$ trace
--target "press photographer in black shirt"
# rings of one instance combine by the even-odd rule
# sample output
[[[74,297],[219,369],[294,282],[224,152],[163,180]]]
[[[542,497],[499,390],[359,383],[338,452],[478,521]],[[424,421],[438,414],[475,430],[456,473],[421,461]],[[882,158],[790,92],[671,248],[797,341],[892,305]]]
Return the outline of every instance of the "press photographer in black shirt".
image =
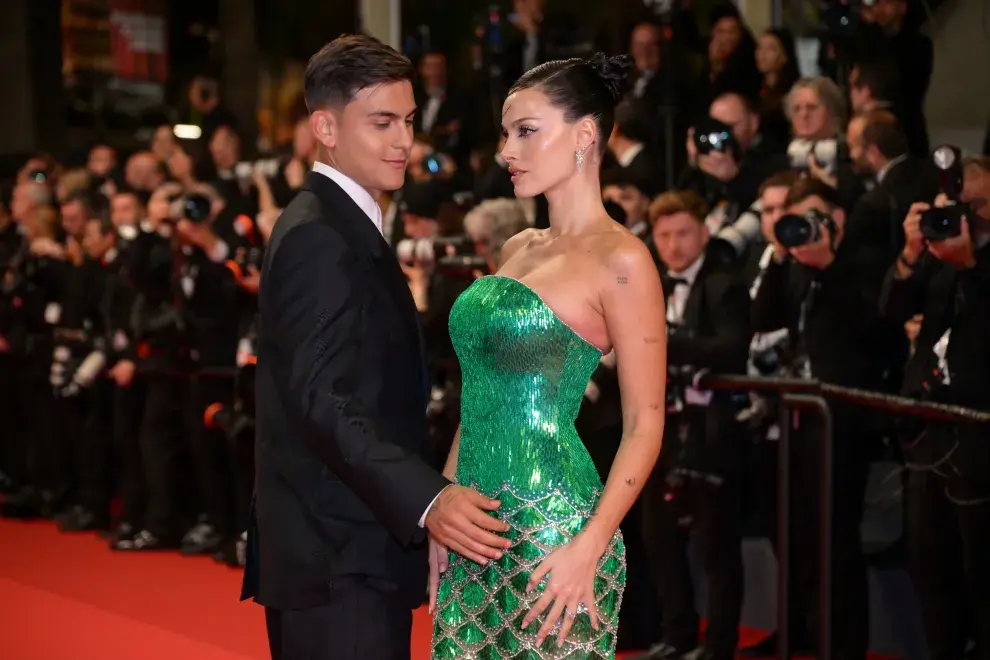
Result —
[[[907,243],[887,277],[880,309],[892,322],[902,323],[920,312],[923,316],[913,355],[905,370],[904,395],[990,411],[990,184],[990,159],[983,157],[964,160],[961,191],[956,201],[940,194],[933,209],[923,202],[913,205],[903,224]],[[976,642],[973,658],[990,658],[990,525],[990,433],[985,425],[920,423],[903,428],[904,453],[909,466],[906,496],[909,556],[915,585],[919,593],[929,653],[932,660],[964,658],[967,638]]]
[[[787,212],[774,226],[775,250],[753,303],[754,330],[761,333],[788,327],[790,339],[789,369],[798,377],[813,377],[829,383],[875,390],[881,388],[887,365],[889,331],[878,317],[877,306],[885,269],[883,255],[846,239],[846,219],[835,189],[815,179],[800,179],[788,193]],[[833,630],[836,658],[864,659],[868,643],[868,600],[865,563],[861,552],[860,529],[869,457],[877,435],[868,415],[838,402],[832,406],[835,478],[837,483],[833,503]],[[801,414],[791,431],[792,463],[791,494],[792,598],[800,598],[810,621],[791,623],[797,627],[806,622],[806,634],[794,636],[817,639],[819,566],[818,557],[820,467],[821,463],[820,421],[815,414]]]
[[[676,659],[698,647],[699,623],[687,553],[689,528],[701,544],[702,562],[709,581],[706,606],[708,621],[704,646],[695,657],[707,660],[729,660],[735,657],[743,595],[740,518],[742,453],[744,438],[735,417],[737,411],[729,393],[698,390],[693,384],[699,371],[745,374],[750,338],[750,302],[744,282],[733,268],[724,266],[708,254],[709,233],[703,221],[708,210],[703,199],[692,191],[670,191],[659,196],[650,207],[656,250],[666,270],[663,280],[667,304],[668,340],[668,383],[667,418],[663,447],[657,467],[643,492],[643,529],[645,545],[650,557],[663,620],[663,642],[640,657],[644,660]]]

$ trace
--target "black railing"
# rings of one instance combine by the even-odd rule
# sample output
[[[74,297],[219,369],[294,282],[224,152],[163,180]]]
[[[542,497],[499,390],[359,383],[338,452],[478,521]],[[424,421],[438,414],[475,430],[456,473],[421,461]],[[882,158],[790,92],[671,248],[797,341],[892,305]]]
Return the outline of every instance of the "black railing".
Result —
[[[930,421],[990,424],[990,413],[954,405],[928,402],[804,379],[703,374],[697,378],[697,386],[701,389],[739,391],[754,391],[778,398],[780,405],[780,431],[778,469],[778,533],[777,554],[778,567],[777,630],[779,659],[790,660],[791,654],[789,635],[790,553],[791,416],[794,410],[815,411],[821,415],[820,520],[819,652],[817,657],[823,660],[832,660],[832,556],[834,476],[834,455],[831,409],[826,399],[830,398],[890,413],[915,416]]]

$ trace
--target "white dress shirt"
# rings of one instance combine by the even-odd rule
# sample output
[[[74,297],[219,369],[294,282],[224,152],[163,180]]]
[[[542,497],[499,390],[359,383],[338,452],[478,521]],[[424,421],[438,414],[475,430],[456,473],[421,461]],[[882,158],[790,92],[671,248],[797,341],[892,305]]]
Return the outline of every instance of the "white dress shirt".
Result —
[[[340,186],[355,203],[369,218],[375,225],[379,232],[383,233],[383,224],[381,208],[369,192],[352,179],[331,166],[321,162],[314,162],[313,171],[326,176]]]
[[[623,168],[629,167],[633,161],[643,150],[645,145],[642,143],[636,143],[629,147],[622,155],[617,157],[616,159],[619,165]]]
[[[375,225],[379,232],[383,232],[383,224],[382,211],[376,200],[361,186],[338,170],[322,162],[315,162],[312,170],[328,177],[344,190],[344,191],[367,216]],[[425,510],[419,521],[419,528],[425,527],[425,519],[440,493],[438,494]]]
[[[699,258],[682,272],[668,271],[668,277],[676,279],[684,280],[686,284],[677,283],[667,301],[667,322],[678,325],[682,322],[687,300],[694,283],[705,259],[705,255],[703,253]]]

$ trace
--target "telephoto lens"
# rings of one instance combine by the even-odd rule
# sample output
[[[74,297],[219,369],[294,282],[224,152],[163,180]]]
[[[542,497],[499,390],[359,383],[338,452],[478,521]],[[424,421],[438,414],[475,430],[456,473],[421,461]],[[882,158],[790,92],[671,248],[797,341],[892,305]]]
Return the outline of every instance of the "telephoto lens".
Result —
[[[820,240],[822,236],[822,227],[830,221],[828,216],[816,210],[812,210],[802,215],[794,214],[786,214],[778,220],[774,227],[774,235],[778,242],[785,248],[792,248],[814,243]]]

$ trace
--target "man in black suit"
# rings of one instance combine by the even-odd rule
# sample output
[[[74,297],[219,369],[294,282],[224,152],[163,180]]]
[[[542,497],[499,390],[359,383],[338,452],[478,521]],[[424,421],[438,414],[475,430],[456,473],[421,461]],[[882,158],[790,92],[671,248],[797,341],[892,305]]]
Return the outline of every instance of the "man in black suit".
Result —
[[[874,177],[876,185],[856,202],[850,214],[848,232],[851,240],[874,246],[886,253],[890,261],[894,260],[904,246],[903,220],[914,202],[932,200],[939,191],[938,175],[930,159],[910,155],[906,137],[896,118],[888,109],[875,109],[856,115],[848,124],[847,135],[850,159],[856,172]]]
[[[668,328],[668,414],[663,448],[657,467],[643,492],[643,533],[662,613],[663,641],[641,656],[640,660],[679,659],[686,654],[698,660],[730,660],[735,657],[743,595],[743,576],[740,517],[743,435],[730,394],[696,390],[692,385],[693,375],[704,369],[719,373],[745,373],[750,337],[750,299],[738,271],[713,258],[708,250],[710,236],[704,221],[709,209],[703,199],[693,191],[670,191],[659,196],[651,206],[654,242],[665,272],[664,283]],[[704,646],[698,649],[699,622],[687,552],[690,531],[696,532],[710,586],[705,598],[708,623]]]
[[[378,193],[401,187],[413,139],[413,69],[409,60],[371,37],[345,35],[324,47],[308,62],[304,86],[311,126],[319,144],[319,158],[302,189],[274,227],[264,261],[259,299],[255,503],[243,595],[265,606],[272,656],[282,660],[408,660],[412,609],[423,603],[427,582],[426,528],[438,543],[479,562],[498,557],[509,542],[493,533],[508,528],[485,512],[499,505],[469,489],[449,483],[424,460],[427,449],[426,411],[428,390],[414,303],[402,273],[382,235]]]

